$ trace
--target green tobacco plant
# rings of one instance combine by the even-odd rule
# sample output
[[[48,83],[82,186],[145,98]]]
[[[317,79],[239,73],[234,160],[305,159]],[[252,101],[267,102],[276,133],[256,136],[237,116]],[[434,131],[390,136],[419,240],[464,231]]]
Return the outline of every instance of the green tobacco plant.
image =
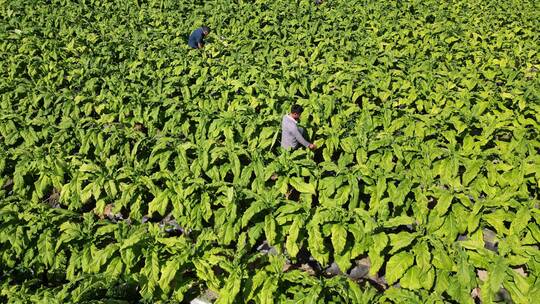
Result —
[[[311,1],[129,1],[16,0],[0,2],[0,298],[0,302],[82,303],[87,302],[189,302],[196,298],[222,303],[413,303],[534,302],[539,296],[539,203],[540,171],[539,102],[540,82],[539,21],[537,1],[430,1],[325,1],[317,6]],[[318,149],[287,151],[280,149],[280,121],[294,103],[304,106],[301,124]],[[186,41],[191,32],[204,24],[212,29],[203,49],[191,50]]]

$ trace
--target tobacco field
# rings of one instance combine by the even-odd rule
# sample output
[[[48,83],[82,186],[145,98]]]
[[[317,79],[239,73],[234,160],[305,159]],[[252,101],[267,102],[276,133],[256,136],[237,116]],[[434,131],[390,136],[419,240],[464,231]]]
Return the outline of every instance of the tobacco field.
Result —
[[[0,0],[0,303],[188,303],[195,299],[221,303],[534,303],[540,296],[540,1],[328,0],[317,6],[312,1],[130,0]],[[318,148],[283,151],[280,147],[280,120],[296,102],[304,107],[301,123]],[[204,24],[212,28],[203,50],[191,50],[187,45],[188,34]]]

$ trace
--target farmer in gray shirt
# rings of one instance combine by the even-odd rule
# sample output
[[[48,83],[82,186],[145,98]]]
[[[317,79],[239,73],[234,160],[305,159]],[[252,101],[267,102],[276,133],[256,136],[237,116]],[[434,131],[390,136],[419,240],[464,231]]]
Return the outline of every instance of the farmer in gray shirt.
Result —
[[[300,144],[312,150],[317,148],[315,145],[305,140],[302,134],[304,130],[297,126],[297,122],[299,121],[303,108],[299,105],[296,104],[291,107],[291,113],[284,116],[282,120],[282,129],[281,146],[285,149],[298,149]]]

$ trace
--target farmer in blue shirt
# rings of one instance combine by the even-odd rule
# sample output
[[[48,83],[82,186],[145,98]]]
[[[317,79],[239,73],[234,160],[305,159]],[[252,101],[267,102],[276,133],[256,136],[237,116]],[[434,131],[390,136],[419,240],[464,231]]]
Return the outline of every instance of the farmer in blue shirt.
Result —
[[[205,26],[203,26],[193,31],[189,37],[188,41],[188,45],[193,48],[196,49],[203,48],[204,44],[203,38],[207,36],[208,35],[210,31],[209,27]]]

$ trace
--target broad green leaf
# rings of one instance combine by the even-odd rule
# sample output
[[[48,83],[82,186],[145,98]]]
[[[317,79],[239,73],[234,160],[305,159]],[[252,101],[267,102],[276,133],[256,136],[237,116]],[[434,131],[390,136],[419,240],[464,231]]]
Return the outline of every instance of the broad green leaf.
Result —
[[[270,277],[265,282],[259,294],[259,298],[261,303],[268,304],[274,303],[276,294],[275,293],[278,287],[277,282]]]
[[[493,213],[484,214],[482,218],[489,224],[494,228],[496,229],[497,233],[502,234],[506,234],[506,233],[508,229],[505,227],[504,222],[507,218],[509,218],[508,214],[501,209],[496,209]]]
[[[406,271],[402,278],[399,281],[401,287],[409,289],[418,289],[422,288],[422,283],[421,285],[422,280],[421,275],[421,270],[418,266],[414,265]]]
[[[141,294],[144,296],[150,296],[155,292],[155,288],[158,283],[160,270],[159,259],[156,251],[150,253],[145,259],[145,263],[144,267],[141,272],[145,275],[146,281],[141,290]]]
[[[294,177],[289,179],[290,184],[298,191],[302,193],[305,193],[316,194],[315,187],[313,184],[309,183],[305,183],[302,178],[298,177]]]
[[[406,216],[397,216],[399,217],[394,217],[384,222],[383,226],[387,228],[391,228],[400,226],[405,225],[411,225],[415,223],[416,219],[412,217]]]
[[[324,243],[324,239],[318,225],[315,225],[311,222],[308,231],[308,240],[309,250],[313,256],[319,263],[324,264],[328,263],[329,256],[329,252]]]
[[[345,248],[347,241],[347,231],[343,225],[341,224],[334,224],[331,229],[332,233],[331,239],[333,247],[334,247],[334,252],[337,254],[341,254]]]
[[[402,252],[392,256],[388,261],[386,268],[386,278],[387,282],[391,285],[398,281],[404,274],[414,263],[414,257],[410,253],[406,252]]]
[[[535,301],[534,296],[532,298],[531,296],[527,297],[527,289],[522,289],[518,286],[517,282],[507,281],[504,282],[504,287],[509,293],[511,298],[514,303],[532,303]]]
[[[77,239],[82,236],[82,232],[80,229],[79,225],[76,224],[71,222],[65,222],[60,225],[60,230],[62,233],[57,242],[55,250],[58,250],[60,246],[64,243],[67,243],[74,239]]]
[[[220,295],[216,303],[217,304],[227,303],[227,304],[231,303],[235,303],[236,297],[240,290],[242,280],[239,274],[235,270],[226,280],[224,287],[220,291]]]
[[[91,249],[92,256],[92,260],[89,266],[91,272],[96,273],[100,271],[102,265],[106,264],[107,260],[117,251],[119,247],[118,244],[113,244],[109,245],[103,249],[99,250],[92,247]]]
[[[420,282],[423,288],[430,291],[433,286],[435,278],[435,269],[432,267],[428,268],[430,269],[424,270],[422,271],[421,276],[421,280]]]
[[[252,217],[258,213],[262,210],[263,210],[266,204],[264,202],[260,201],[256,201],[245,211],[242,217],[242,222],[241,224],[242,228],[247,226]]]
[[[122,274],[123,268],[124,266],[120,257],[114,257],[109,263],[105,271],[106,274],[113,278],[117,277]]]
[[[502,257],[498,256],[496,259],[492,265],[491,263],[491,267],[488,271],[488,281],[491,292],[496,292],[500,289],[503,282],[507,277],[507,272],[508,268],[507,264]]]
[[[529,276],[529,278],[525,277],[518,273],[514,270],[513,269],[510,273],[514,283],[517,288],[522,294],[527,295],[531,289],[531,281]]]
[[[341,254],[334,254],[334,259],[340,270],[345,273],[348,271],[352,264],[351,261],[350,251],[346,251]]]
[[[521,207],[516,213],[515,217],[512,219],[512,223],[509,230],[510,234],[518,235],[526,228],[528,223],[531,218],[529,208],[525,207]]]
[[[459,257],[457,263],[457,278],[459,279],[459,283],[463,288],[467,288],[467,289],[473,286],[475,274],[474,272],[474,268],[469,262],[466,255],[462,252],[459,252],[458,255]]]
[[[148,213],[151,214],[156,211],[161,215],[165,215],[169,200],[169,197],[167,191],[163,191],[160,193],[149,203],[148,208]]]
[[[373,244],[370,248],[368,253],[371,263],[370,271],[370,275],[375,275],[383,264],[384,262],[384,257],[382,254],[382,250],[387,246],[388,242],[388,236],[383,233],[379,233],[373,236]]]
[[[416,263],[419,266],[422,271],[426,271],[427,269],[431,267],[431,255],[427,242],[423,241],[418,243],[414,246],[413,252],[414,250]]]
[[[53,265],[55,256],[54,246],[53,243],[52,230],[48,230],[43,233],[40,236],[37,244],[39,253],[40,253],[40,258],[45,265],[49,267]]]
[[[392,254],[407,246],[408,246],[414,241],[417,236],[415,233],[404,232],[400,232],[396,234],[389,234],[390,238],[390,244],[392,248],[389,253]]]
[[[300,249],[297,243],[300,231],[301,219],[297,217],[290,226],[288,235],[285,246],[289,255],[293,257],[296,257]]]
[[[262,286],[265,280],[269,275],[266,271],[260,271],[255,273],[255,274],[252,278],[248,278],[248,282],[249,280],[251,284],[251,287],[247,299],[253,299],[256,294],[258,293],[258,289]]]
[[[482,165],[482,161],[470,161],[466,167],[466,170],[462,177],[462,182],[463,186],[467,186],[477,175],[480,170]]]
[[[169,260],[161,270],[161,277],[159,281],[159,285],[163,291],[167,292],[170,288],[170,284],[171,282],[174,278],[180,266],[181,261],[177,259],[171,259],[173,260]]]
[[[122,250],[130,247],[143,240],[146,233],[146,230],[144,229],[139,229],[139,230],[130,234],[129,238],[123,241],[120,248]]]
[[[469,239],[459,242],[461,246],[468,249],[477,250],[481,250],[484,248],[485,244],[483,238],[483,234],[482,230],[478,229],[475,233],[471,235]]]
[[[275,220],[271,214],[267,214],[265,218],[265,223],[264,230],[266,237],[268,241],[271,245],[275,244],[277,237],[276,227],[276,223]]]
[[[449,271],[453,269],[454,264],[447,251],[443,250],[440,248],[435,247],[432,252],[433,260],[432,259],[433,264],[436,268]]]
[[[442,196],[438,198],[437,204],[434,210],[436,210],[439,215],[443,216],[447,211],[451,205],[452,201],[454,197],[450,192],[443,192]]]

